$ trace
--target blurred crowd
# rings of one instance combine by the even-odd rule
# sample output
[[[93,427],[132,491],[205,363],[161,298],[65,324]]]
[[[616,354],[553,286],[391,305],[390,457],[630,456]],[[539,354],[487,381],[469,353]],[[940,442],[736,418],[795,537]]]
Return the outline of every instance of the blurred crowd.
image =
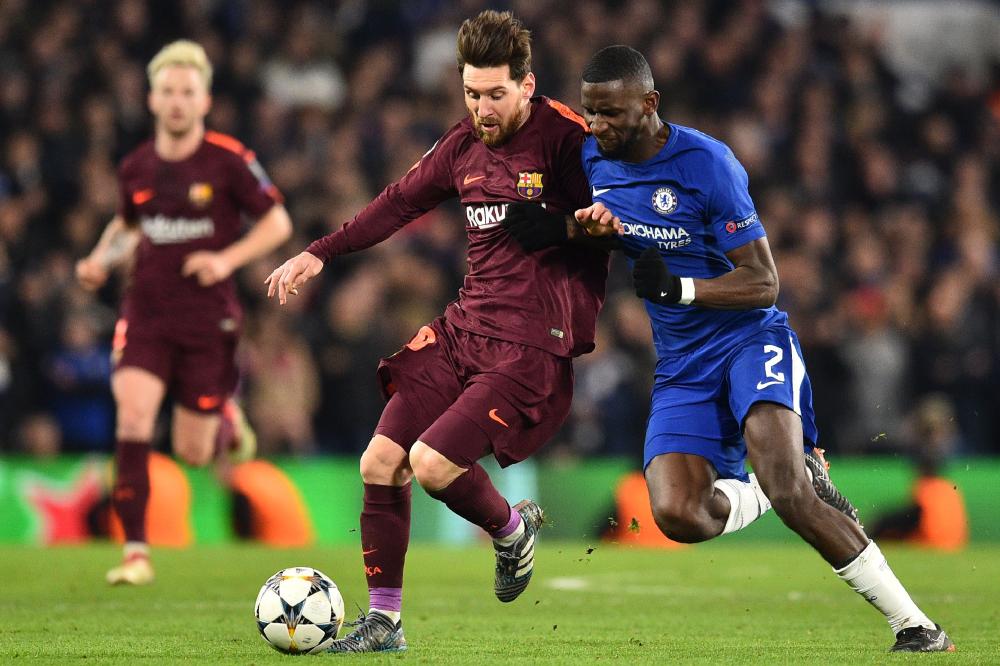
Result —
[[[136,0],[4,0],[0,5],[0,452],[112,451],[114,413],[108,385],[110,340],[124,276],[93,296],[73,283],[73,262],[88,252],[116,208],[116,162],[151,134],[144,65],[165,42],[185,36],[204,44],[216,68],[209,128],[231,134],[253,149],[286,198],[297,233],[280,253],[239,273],[246,308],[241,394],[265,454],[357,453],[366,445],[382,406],[373,373],[379,358],[396,350],[455,297],[465,271],[465,231],[458,205],[445,205],[371,250],[331,262],[318,282],[282,309],[264,299],[263,279],[275,265],[348,220],[390,181],[401,176],[464,111],[453,49],[459,22],[486,7],[513,9],[533,31],[537,90],[579,109],[579,74],[593,50],[612,43],[627,43],[643,51],[651,62],[665,120],[696,127],[730,144],[750,175],[751,191],[769,236],[781,279],[780,302],[799,334],[814,388],[822,444],[841,453],[908,451],[921,445],[919,404],[948,404],[947,442],[950,453],[1000,453],[1000,289],[997,258],[1000,175],[1000,66],[976,78],[960,66],[917,90],[886,63],[879,33],[845,17],[809,8],[814,3],[606,1],[578,0],[570,11],[554,0],[492,2],[432,0],[186,0],[170,3]],[[596,351],[578,360],[573,416],[547,452],[555,456],[640,455],[653,365],[648,321],[619,256],[615,261]]]

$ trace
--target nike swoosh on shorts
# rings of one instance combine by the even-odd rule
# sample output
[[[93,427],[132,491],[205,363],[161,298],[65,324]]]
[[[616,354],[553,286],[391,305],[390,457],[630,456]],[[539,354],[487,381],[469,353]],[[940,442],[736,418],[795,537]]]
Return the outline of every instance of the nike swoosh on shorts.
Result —
[[[758,382],[756,387],[758,391],[763,389],[769,386],[781,384],[784,382],[782,381],[771,381],[769,382]]]

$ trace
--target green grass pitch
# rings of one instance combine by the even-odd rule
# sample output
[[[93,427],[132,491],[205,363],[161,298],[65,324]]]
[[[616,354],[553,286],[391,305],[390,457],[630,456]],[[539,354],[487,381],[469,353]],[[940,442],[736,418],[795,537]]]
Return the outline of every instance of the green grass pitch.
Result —
[[[892,636],[883,618],[840,582],[820,558],[805,545],[727,544],[725,539],[676,552],[620,548],[601,543],[547,543],[536,554],[536,575],[527,591],[514,604],[499,604],[492,594],[492,551],[487,545],[465,549],[418,545],[410,548],[404,598],[404,626],[411,650],[403,655],[348,657],[326,655],[299,657],[310,660],[346,659],[382,663],[401,660],[422,664],[623,662],[628,663],[886,663],[927,661],[969,664],[1000,663],[997,627],[1000,614],[1000,546],[977,546],[955,556],[902,548],[884,548],[891,565],[920,605],[947,629],[959,647],[957,653],[937,655],[888,655]],[[118,559],[117,547],[102,545],[55,549],[0,546],[0,662],[159,664],[195,660],[207,663],[265,664],[293,659],[271,650],[257,634],[251,611],[258,587],[277,569],[297,565],[315,566],[331,576],[341,587],[351,618],[367,600],[358,549],[270,550],[248,545],[155,551],[157,583],[147,588],[109,588],[103,581],[104,571]]]

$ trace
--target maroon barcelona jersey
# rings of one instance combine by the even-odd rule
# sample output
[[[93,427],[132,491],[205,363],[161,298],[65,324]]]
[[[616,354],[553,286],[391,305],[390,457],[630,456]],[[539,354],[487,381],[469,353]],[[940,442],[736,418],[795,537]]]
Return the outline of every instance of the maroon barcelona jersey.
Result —
[[[392,184],[341,229],[311,244],[306,250],[322,259],[370,247],[449,198],[458,197],[464,206],[469,270],[457,300],[449,304],[444,316],[457,327],[478,334],[540,348],[560,356],[575,356],[593,350],[596,319],[604,298],[608,264],[608,253],[571,243],[527,254],[500,225],[511,201],[543,203],[549,211],[569,214],[592,203],[581,163],[581,147],[587,131],[582,119],[565,105],[543,97],[532,98],[530,118],[503,146],[489,148],[479,139],[469,117],[452,127],[402,179]]]
[[[241,314],[232,277],[209,287],[200,286],[195,277],[182,277],[181,271],[185,258],[194,251],[221,251],[241,236],[243,214],[257,219],[282,200],[251,152],[234,138],[216,132],[206,132],[203,142],[190,157],[179,161],[165,161],[156,154],[153,141],[146,142],[123,159],[119,171],[119,213],[130,226],[138,225],[142,233],[131,279],[122,308],[122,317],[131,322],[149,322],[172,327],[235,330]]]

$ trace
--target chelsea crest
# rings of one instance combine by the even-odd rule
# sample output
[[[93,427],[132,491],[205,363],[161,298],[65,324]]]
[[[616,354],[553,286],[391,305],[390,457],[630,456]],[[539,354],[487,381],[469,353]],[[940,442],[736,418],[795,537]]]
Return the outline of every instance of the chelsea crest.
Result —
[[[654,209],[661,215],[668,215],[676,210],[678,204],[678,200],[677,196],[671,188],[667,187],[659,187],[654,193],[652,197],[652,204]]]

